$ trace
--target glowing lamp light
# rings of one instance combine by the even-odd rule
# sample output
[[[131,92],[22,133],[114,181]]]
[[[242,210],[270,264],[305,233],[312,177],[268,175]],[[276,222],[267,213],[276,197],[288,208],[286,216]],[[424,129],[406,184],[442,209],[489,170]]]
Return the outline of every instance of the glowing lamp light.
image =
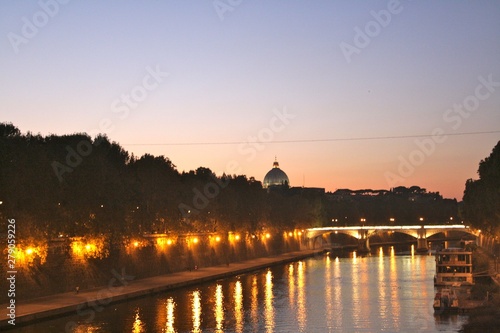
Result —
[[[167,245],[171,245],[172,244],[172,240],[170,239],[167,240]]]
[[[215,242],[220,242],[221,239],[220,236],[216,236],[215,240],[217,241]]]
[[[195,237],[192,239],[193,243],[196,243],[194,244],[198,243],[198,239],[199,238]]]
[[[138,247],[139,246],[139,242],[136,241],[133,243],[134,247]]]
[[[298,234],[300,237],[302,235],[302,231],[299,231]]]
[[[28,248],[26,251],[26,254],[31,255],[33,253],[33,249],[32,248]]]
[[[266,233],[265,237],[268,239],[272,236],[268,233]]]
[[[240,235],[235,235],[235,239],[238,240],[240,240]]]
[[[288,235],[291,237],[293,236],[293,233],[291,232],[290,231]]]
[[[91,248],[91,245],[90,244],[86,244],[85,248],[88,252]]]

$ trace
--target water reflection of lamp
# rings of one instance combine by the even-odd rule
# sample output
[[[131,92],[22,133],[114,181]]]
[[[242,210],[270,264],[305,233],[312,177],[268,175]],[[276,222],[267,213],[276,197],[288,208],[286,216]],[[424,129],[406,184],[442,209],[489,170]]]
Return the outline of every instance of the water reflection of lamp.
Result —
[[[170,299],[167,299],[166,309],[167,313],[166,328],[166,333],[172,333],[176,332],[175,328],[174,327],[175,317],[174,313],[175,307],[175,303],[172,298],[168,298]]]
[[[295,298],[295,291],[296,287],[295,280],[294,265],[292,262],[289,266],[288,270],[289,292],[289,296],[290,308],[294,308],[296,303]]]
[[[243,296],[242,285],[241,281],[236,281],[234,293],[234,308],[236,324],[236,332],[239,332],[237,333],[243,332],[243,320],[244,316],[243,307]]]
[[[273,332],[275,323],[274,322],[274,312],[273,297],[274,299],[273,292],[273,284],[272,280],[273,276],[271,270],[268,270],[266,275],[265,294],[265,317],[266,327],[268,331]]]
[[[257,277],[254,275],[252,279],[252,284],[251,295],[252,293],[251,300],[251,315],[254,326],[258,324],[259,317],[258,308],[259,304],[258,299],[258,286]]]
[[[222,290],[222,285],[218,284],[217,284],[216,288],[215,297],[215,310],[216,330],[218,331],[222,331],[223,329],[224,313],[224,309],[223,300],[224,298]]]
[[[140,318],[139,313],[139,309],[137,309],[136,312],[135,319],[133,323],[133,327],[132,332],[135,333],[140,333],[145,332],[144,327],[144,325]]]
[[[297,316],[299,327],[301,332],[305,331],[306,327],[307,319],[306,298],[305,293],[306,286],[304,262],[300,261],[297,265]]]
[[[200,326],[201,324],[201,302],[200,291],[197,290],[192,293],[192,311],[193,327],[193,331],[191,332],[197,332],[195,333],[201,332]]]

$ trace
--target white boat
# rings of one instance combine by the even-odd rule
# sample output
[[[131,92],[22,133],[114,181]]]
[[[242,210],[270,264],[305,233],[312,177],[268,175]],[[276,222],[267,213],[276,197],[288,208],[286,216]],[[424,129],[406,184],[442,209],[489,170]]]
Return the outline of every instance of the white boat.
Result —
[[[472,252],[459,248],[448,248],[436,252],[436,266],[435,285],[440,286],[470,285],[474,284],[473,280],[472,265]]]

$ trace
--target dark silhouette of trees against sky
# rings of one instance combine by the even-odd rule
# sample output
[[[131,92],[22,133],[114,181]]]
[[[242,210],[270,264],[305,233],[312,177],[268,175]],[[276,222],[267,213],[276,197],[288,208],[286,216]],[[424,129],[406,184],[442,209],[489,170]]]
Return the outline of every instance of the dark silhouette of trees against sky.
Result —
[[[467,180],[463,200],[463,214],[466,221],[477,228],[488,232],[495,235],[500,235],[500,140],[492,151],[490,155],[480,162],[478,170],[479,179],[475,180],[471,179]]]
[[[14,218],[27,236],[53,238],[61,234],[72,236],[106,234],[118,238],[147,233],[227,232],[231,231],[255,233],[264,230],[279,232],[316,226],[329,226],[335,223],[339,225],[359,225],[362,217],[366,224],[387,223],[392,216],[400,224],[415,224],[422,215],[427,223],[441,223],[456,215],[456,200],[443,199],[438,193],[429,192],[417,186],[409,188],[402,187],[390,190],[342,190],[326,194],[294,188],[271,191],[262,188],[261,182],[243,175],[216,175],[207,167],[180,173],[167,157],[147,155],[135,157],[103,135],[92,138],[86,134],[56,135],[47,136],[24,134],[12,124],[0,123],[0,212],[3,224],[7,218]]]
[[[353,225],[407,225],[430,224],[458,223],[457,200],[444,198],[437,192],[427,192],[426,189],[414,186],[408,188],[400,186],[389,190],[374,190],[368,189],[355,191],[347,189],[343,189],[327,194],[328,204],[327,213],[330,218],[330,225],[338,226]]]

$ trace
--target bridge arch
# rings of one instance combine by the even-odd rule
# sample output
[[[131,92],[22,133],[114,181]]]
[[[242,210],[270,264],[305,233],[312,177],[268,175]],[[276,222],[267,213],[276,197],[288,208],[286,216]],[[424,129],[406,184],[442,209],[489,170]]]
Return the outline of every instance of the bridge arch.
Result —
[[[432,236],[441,232],[454,231],[458,231],[470,234],[477,237],[480,231],[476,231],[461,224],[459,225],[421,225],[399,226],[363,226],[341,227],[334,227],[312,228],[307,229],[305,236],[308,241],[308,247],[313,249],[316,248],[318,241],[321,236],[321,246],[323,246],[331,241],[325,241],[324,235],[333,233],[338,234],[345,234],[357,239],[360,250],[369,250],[369,239],[374,236],[386,233],[399,233],[409,235],[417,240],[417,250],[422,250],[427,249],[427,238]]]

